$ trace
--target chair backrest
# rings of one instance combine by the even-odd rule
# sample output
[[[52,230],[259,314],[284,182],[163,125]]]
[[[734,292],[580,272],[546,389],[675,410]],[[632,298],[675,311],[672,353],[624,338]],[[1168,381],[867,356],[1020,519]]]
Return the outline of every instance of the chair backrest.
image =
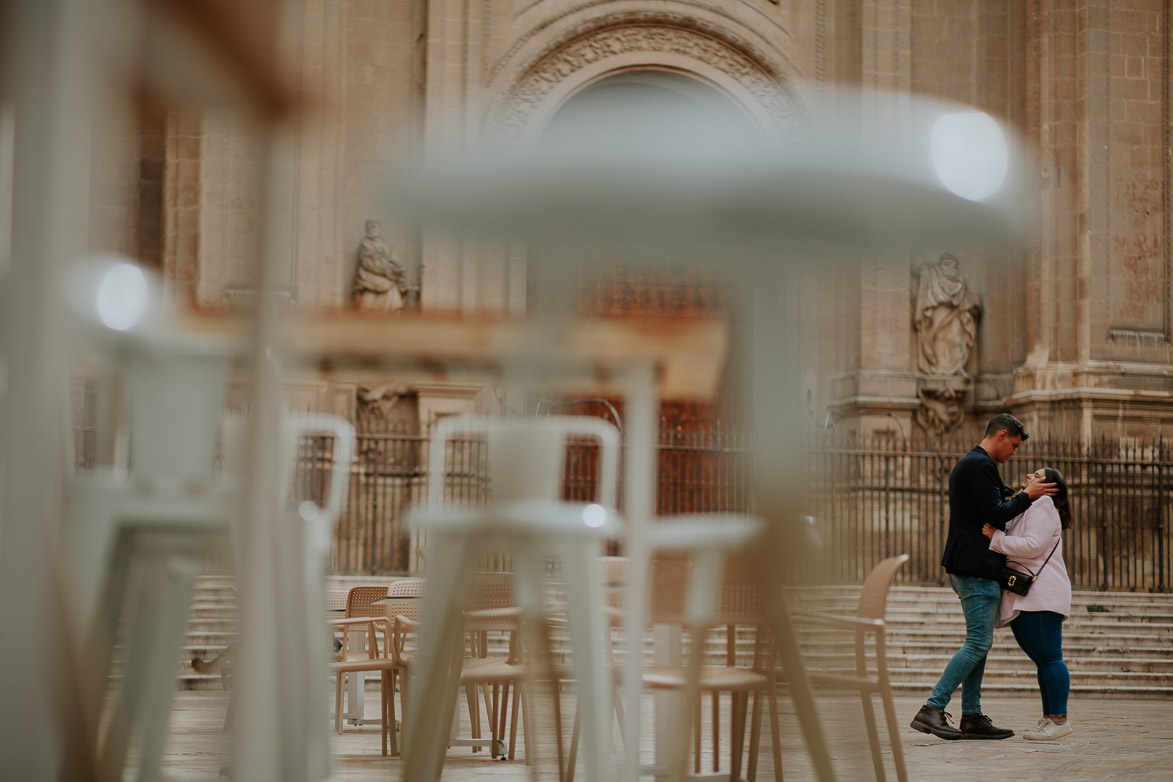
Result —
[[[387,593],[386,613],[389,618],[401,616],[414,622],[419,622],[422,615],[421,607],[425,581],[423,578],[414,577],[397,580],[391,584]]]
[[[472,574],[466,600],[466,610],[483,610],[512,607],[516,605],[513,587],[513,574],[500,572],[479,572]],[[414,577],[401,579],[391,583],[384,596],[388,598],[386,604],[386,612],[389,617],[400,616],[419,622],[425,578]],[[378,589],[373,587],[355,587],[351,592],[357,589]]]
[[[488,455],[488,472],[494,501],[502,502],[521,500],[559,500],[562,487],[567,443],[571,437],[587,437],[600,440],[601,452],[598,502],[611,507],[616,505],[619,449],[619,433],[613,425],[598,418],[583,416],[512,417],[454,416],[441,420],[437,425],[430,444],[428,501],[431,505],[444,503],[447,471],[447,442],[460,435],[483,436],[486,440]]]
[[[886,612],[886,604],[889,591],[895,580],[896,573],[910,558],[907,553],[880,561],[872,570],[867,577],[862,588],[856,615],[861,618],[872,619],[884,619]]]
[[[514,574],[510,572],[491,572],[485,571],[471,574],[468,592],[466,599],[466,610],[485,610],[515,607],[517,603],[514,592]]]
[[[129,367],[130,415],[130,454],[133,475],[170,488],[211,480],[214,474],[216,443],[232,361],[237,351],[231,344],[190,342],[177,343],[165,349],[137,354]]]
[[[332,456],[329,486],[325,494],[325,504],[317,509],[317,516],[331,529],[340,515],[348,487],[348,481],[356,437],[354,427],[346,420],[334,415],[311,413],[288,414],[283,420],[282,434],[281,463],[279,497],[287,497],[297,466],[297,458],[300,441],[303,437],[319,434],[331,435],[333,451]]]
[[[300,442],[303,437],[319,434],[331,435],[333,449],[328,488],[325,493],[325,504],[317,509],[319,517],[326,519],[332,524],[340,514],[348,486],[348,478],[353,456],[356,436],[353,426],[346,420],[334,415],[311,413],[287,414],[282,421],[280,446],[278,453],[280,468],[278,472],[279,485],[275,494],[284,502],[289,495],[289,490],[297,469],[297,459]],[[246,439],[248,435],[248,422],[246,417],[239,415],[229,415],[220,423],[221,468],[223,472],[239,474],[243,469],[246,457]]]
[[[346,618],[381,617],[385,616],[387,612],[383,604],[373,605],[374,601],[388,597],[388,585],[380,586],[356,586],[351,588],[347,595]]]
[[[736,554],[728,557],[724,567],[722,580],[717,599],[714,625],[760,624],[765,615],[765,601],[760,579],[756,577],[756,566],[751,556]],[[651,611],[649,619],[653,623],[679,623],[685,620],[686,603],[692,571],[692,560],[685,556],[659,556],[652,560],[650,578]],[[627,559],[620,557],[603,557],[602,562],[604,583],[614,588],[622,584],[627,578]],[[613,607],[622,608],[622,592],[615,588],[609,599]]]
[[[349,590],[337,589],[326,589],[324,593],[324,598],[325,606],[328,611],[345,611]]]

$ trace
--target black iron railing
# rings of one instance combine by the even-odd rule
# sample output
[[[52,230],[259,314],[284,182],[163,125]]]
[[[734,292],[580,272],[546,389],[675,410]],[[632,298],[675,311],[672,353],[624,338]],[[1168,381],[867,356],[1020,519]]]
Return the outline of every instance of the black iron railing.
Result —
[[[899,576],[903,584],[944,584],[939,561],[948,521],[948,476],[957,459],[974,445],[970,442],[878,437],[865,439],[818,437],[804,442],[802,464],[808,495],[796,512],[810,516],[821,546],[809,556],[810,572],[835,582],[860,582],[878,559],[904,552],[911,558]],[[1173,591],[1170,495],[1173,491],[1173,446],[1163,441],[1142,442],[1103,440],[1087,443],[1032,438],[1002,470],[1005,482],[1014,487],[1026,473],[1047,465],[1061,470],[1069,486],[1074,522],[1064,538],[1065,563],[1075,587],[1106,590]],[[400,573],[419,570],[427,549],[402,524],[405,509],[427,497],[428,438],[425,433],[359,435],[346,504],[335,533],[331,565],[338,573]],[[753,511],[750,478],[752,446],[744,435],[728,428],[682,430],[662,425],[658,453],[659,481],[656,507],[659,514]],[[480,503],[490,495],[482,441],[457,439],[449,444],[445,495],[451,500]],[[303,442],[294,489],[295,499],[321,500],[330,467],[328,441],[311,438]],[[596,446],[584,442],[569,449],[563,495],[568,500],[594,499],[599,469]],[[92,463],[94,431],[87,426],[76,433],[78,467]]]

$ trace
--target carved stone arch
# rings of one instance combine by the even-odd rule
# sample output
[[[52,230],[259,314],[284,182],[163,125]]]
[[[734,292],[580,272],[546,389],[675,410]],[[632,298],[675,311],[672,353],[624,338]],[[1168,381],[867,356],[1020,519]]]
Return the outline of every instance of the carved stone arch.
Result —
[[[556,39],[519,68],[488,107],[482,129],[487,140],[513,146],[536,136],[559,108],[574,95],[595,82],[625,71],[666,69],[693,78],[723,93],[742,109],[769,135],[787,136],[805,112],[796,88],[785,78],[781,69],[736,35],[689,18],[666,15],[651,16],[632,14],[597,19]]]

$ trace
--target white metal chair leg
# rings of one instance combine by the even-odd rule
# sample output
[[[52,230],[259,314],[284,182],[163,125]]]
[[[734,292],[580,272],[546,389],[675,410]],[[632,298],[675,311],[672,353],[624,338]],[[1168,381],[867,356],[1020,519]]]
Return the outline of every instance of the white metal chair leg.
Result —
[[[564,569],[570,614],[577,619],[569,625],[573,653],[578,701],[577,710],[582,720],[587,779],[593,782],[610,778],[609,749],[611,745],[611,675],[605,665],[604,634],[610,629],[601,609],[605,603],[597,557],[598,541],[589,540],[565,545]]]
[[[405,733],[404,748],[404,779],[426,781],[439,778],[443,751],[447,745],[445,714],[450,714],[458,688],[453,682],[452,671],[454,658],[458,661],[462,654],[463,607],[467,574],[466,561],[466,541],[463,536],[435,534],[431,549],[437,553],[429,564],[428,577],[424,588],[422,612],[429,619],[420,625],[417,635],[417,659],[413,667],[410,714]]]
[[[148,675],[144,676],[148,684],[139,721],[142,726],[141,757],[137,777],[139,782],[154,782],[159,777],[170,721],[171,708],[175,693],[175,659],[182,646],[187,623],[187,610],[194,594],[196,579],[203,566],[202,557],[178,556],[167,559],[159,603],[159,614],[154,619],[154,637],[152,641]]]

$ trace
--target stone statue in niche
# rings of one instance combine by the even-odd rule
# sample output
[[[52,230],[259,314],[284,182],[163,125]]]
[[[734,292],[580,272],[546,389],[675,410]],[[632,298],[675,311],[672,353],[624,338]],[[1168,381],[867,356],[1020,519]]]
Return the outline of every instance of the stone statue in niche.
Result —
[[[964,420],[964,401],[972,382],[966,368],[976,343],[977,323],[981,310],[977,297],[969,287],[961,271],[959,259],[953,253],[943,252],[935,263],[921,264],[913,269],[914,314],[913,326],[916,337],[916,349],[920,406],[915,413],[915,420],[924,429],[939,435],[956,428]]]
[[[365,234],[359,246],[358,263],[353,286],[353,298],[360,311],[396,312],[403,309],[409,297],[416,289],[408,284],[405,271],[393,252],[382,239],[380,222],[368,219],[365,224]]]
[[[966,365],[976,341],[977,321],[981,310],[976,296],[969,288],[962,274],[957,256],[946,252],[941,254],[936,263],[919,265],[913,273],[916,278],[915,290],[914,329],[917,335],[917,368],[922,374],[939,377],[960,376],[967,379]]]

